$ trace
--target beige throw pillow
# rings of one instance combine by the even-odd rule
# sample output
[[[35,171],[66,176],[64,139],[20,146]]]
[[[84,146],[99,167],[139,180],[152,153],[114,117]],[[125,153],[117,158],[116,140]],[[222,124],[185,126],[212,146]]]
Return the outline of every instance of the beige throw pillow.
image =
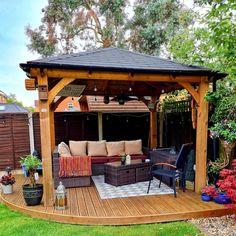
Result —
[[[108,154],[108,156],[115,156],[119,155],[117,156],[124,154],[125,152],[125,150],[124,141],[120,141],[116,142],[106,142],[106,146]]]
[[[106,141],[88,141],[88,156],[107,156],[106,145]]]
[[[69,141],[69,145],[71,153],[74,156],[86,156],[86,151],[87,141]]]
[[[63,142],[61,142],[58,146],[58,153],[59,153],[61,157],[66,157],[71,156],[71,153],[69,148],[67,144]]]
[[[141,155],[143,154],[142,149],[142,141],[140,138],[139,140],[127,141],[125,141],[125,153],[131,155],[137,154],[141,154]]]

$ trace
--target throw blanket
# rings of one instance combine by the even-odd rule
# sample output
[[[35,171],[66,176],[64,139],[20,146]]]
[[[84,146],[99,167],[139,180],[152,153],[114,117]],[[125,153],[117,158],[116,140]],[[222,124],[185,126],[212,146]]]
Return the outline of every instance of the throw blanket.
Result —
[[[60,167],[59,176],[62,177],[82,176],[91,176],[92,173],[91,168],[91,157],[89,156],[73,156],[69,157],[60,157],[59,159]]]

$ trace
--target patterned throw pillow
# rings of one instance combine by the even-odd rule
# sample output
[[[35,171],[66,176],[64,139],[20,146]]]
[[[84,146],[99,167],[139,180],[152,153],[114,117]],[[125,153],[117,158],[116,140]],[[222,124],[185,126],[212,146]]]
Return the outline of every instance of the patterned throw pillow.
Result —
[[[60,156],[65,157],[71,156],[71,153],[69,147],[66,143],[62,142],[58,145],[58,154],[59,152]]]

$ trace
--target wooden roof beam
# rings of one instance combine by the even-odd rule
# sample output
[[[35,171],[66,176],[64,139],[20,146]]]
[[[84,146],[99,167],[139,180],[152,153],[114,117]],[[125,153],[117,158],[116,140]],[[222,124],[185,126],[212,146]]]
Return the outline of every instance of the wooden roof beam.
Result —
[[[74,78],[65,78],[61,79],[49,92],[48,99],[48,101],[50,105],[53,101],[55,97],[65,86],[69,84],[75,80]]]
[[[147,81],[149,82],[153,81],[160,82],[192,82],[197,83],[201,82],[201,76],[191,75],[176,75],[174,76],[170,74],[163,74],[147,73],[149,74],[141,73],[135,73],[130,76],[130,73],[126,72],[117,72],[91,71],[93,72],[86,70],[69,70],[51,69],[47,69],[48,77],[51,78],[72,78],[76,79],[97,80],[109,80],[113,81],[117,80],[122,81]],[[31,68],[30,74],[33,77],[37,75],[37,68]]]
[[[179,84],[185,88],[192,96],[198,105],[199,105],[199,103],[200,99],[199,94],[190,83],[184,82],[179,82]]]

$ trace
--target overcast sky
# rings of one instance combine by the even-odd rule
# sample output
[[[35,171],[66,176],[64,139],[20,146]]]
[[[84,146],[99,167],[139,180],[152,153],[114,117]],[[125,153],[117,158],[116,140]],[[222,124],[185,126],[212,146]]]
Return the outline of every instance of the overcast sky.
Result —
[[[29,106],[33,106],[34,102],[37,98],[37,91],[26,91],[24,85],[24,81],[26,77],[25,73],[20,69],[19,64],[24,62],[38,58],[39,56],[35,54],[30,53],[25,45],[28,43],[28,39],[24,33],[24,29],[29,23],[34,29],[40,25],[42,15],[40,10],[47,4],[48,0],[0,0],[0,89],[8,95],[11,93],[16,94],[18,100],[23,102],[24,105]],[[193,0],[183,0],[187,5],[191,6]]]

